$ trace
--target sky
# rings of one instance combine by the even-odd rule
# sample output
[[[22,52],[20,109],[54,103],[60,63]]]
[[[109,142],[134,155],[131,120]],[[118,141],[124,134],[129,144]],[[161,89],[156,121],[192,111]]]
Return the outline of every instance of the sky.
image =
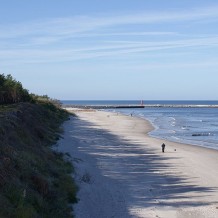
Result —
[[[52,98],[63,100],[187,100],[218,100],[218,0],[212,0],[97,0],[19,0],[0,0],[0,74],[10,74],[32,93],[42,95],[46,94]]]

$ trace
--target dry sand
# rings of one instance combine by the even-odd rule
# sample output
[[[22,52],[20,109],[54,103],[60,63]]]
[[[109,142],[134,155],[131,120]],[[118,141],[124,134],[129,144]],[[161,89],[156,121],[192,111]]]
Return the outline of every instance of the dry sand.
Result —
[[[72,157],[72,161],[75,168],[75,174],[73,175],[79,187],[78,197],[80,202],[74,206],[74,213],[77,218],[126,218],[130,217],[157,218],[218,218],[218,151],[208,149],[199,147],[160,140],[148,136],[147,133],[153,129],[150,123],[146,120],[114,113],[98,111],[84,111],[76,110],[77,117],[71,117],[71,120],[66,122],[64,126],[65,130],[65,134],[63,139],[59,141],[59,149],[63,152],[68,152]],[[166,153],[161,153],[161,145],[164,141],[166,145]]]

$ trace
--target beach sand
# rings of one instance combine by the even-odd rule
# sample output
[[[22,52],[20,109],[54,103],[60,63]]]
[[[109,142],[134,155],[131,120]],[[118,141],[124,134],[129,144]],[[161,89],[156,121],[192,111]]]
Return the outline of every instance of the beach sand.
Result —
[[[130,217],[149,218],[218,218],[218,151],[190,145],[181,144],[153,138],[146,134],[153,129],[149,122],[143,119],[114,113],[99,111],[93,111],[74,110],[77,116],[66,122],[64,126],[65,132],[64,137],[59,142],[58,149],[63,152],[68,152],[71,156],[75,171],[74,177],[79,187],[78,197],[79,203],[74,205],[74,213],[76,218],[126,218]],[[166,143],[165,154],[161,150],[161,143]]]

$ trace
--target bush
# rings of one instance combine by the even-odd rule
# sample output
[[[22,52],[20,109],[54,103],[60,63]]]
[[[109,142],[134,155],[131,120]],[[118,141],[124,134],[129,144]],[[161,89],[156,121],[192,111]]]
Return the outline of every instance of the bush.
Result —
[[[71,176],[73,171],[73,167],[70,162],[65,161],[64,155],[53,151],[50,146],[53,145],[60,136],[62,131],[60,127],[64,120],[68,119],[68,115],[66,111],[60,109],[48,102],[38,102],[34,103],[20,103],[0,110],[0,139],[1,143],[0,150],[0,204],[5,206],[0,211],[0,217],[23,217],[44,217],[48,218],[61,217],[72,217],[72,208],[68,205],[76,202],[76,194],[77,188]]]

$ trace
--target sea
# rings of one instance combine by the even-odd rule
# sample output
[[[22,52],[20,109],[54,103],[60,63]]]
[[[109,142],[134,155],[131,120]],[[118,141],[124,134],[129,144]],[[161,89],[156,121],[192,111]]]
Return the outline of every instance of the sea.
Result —
[[[63,105],[132,105],[139,105],[143,103],[145,106],[149,104],[149,107],[141,108],[107,109],[107,111],[118,112],[126,115],[140,117],[140,118],[149,120],[155,128],[155,129],[148,134],[153,137],[171,141],[195,145],[214,149],[218,150],[218,107],[210,107],[214,105],[218,105],[218,101],[140,101],[134,100],[132,101],[62,101]],[[188,104],[191,107],[187,107]]]

